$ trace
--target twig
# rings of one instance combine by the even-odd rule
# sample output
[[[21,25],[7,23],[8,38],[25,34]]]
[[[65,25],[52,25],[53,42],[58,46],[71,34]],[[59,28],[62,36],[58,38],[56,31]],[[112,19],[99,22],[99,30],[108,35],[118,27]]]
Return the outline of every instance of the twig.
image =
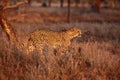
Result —
[[[25,4],[29,3],[27,2],[29,1],[25,1],[23,2],[18,2],[14,5],[10,6],[6,6],[5,5],[4,10],[8,9],[12,9],[17,8],[22,5]]]

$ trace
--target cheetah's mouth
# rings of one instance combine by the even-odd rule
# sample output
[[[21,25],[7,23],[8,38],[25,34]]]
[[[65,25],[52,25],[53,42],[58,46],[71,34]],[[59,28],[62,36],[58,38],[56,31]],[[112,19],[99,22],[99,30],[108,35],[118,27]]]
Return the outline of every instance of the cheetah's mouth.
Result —
[[[82,36],[80,35],[76,36],[80,38]]]
[[[82,34],[80,34],[76,37],[82,37]]]

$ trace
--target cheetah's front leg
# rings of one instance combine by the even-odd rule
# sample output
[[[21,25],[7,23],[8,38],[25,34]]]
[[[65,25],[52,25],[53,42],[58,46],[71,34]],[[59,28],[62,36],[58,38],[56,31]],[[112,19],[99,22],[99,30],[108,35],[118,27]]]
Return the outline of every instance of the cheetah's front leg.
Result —
[[[64,53],[66,53],[70,44],[70,42],[66,42],[65,43],[64,42],[62,46],[61,46],[63,54]]]

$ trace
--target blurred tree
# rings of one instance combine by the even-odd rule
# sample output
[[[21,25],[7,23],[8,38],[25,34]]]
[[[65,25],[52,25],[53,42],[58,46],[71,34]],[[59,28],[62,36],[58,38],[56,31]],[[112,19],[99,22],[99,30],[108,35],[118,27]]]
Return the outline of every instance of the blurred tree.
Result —
[[[31,0],[28,0],[28,4],[31,5]]]
[[[115,8],[117,6],[117,2],[119,5],[118,1],[120,1],[120,0],[103,0],[101,1],[105,4],[103,5],[108,8],[108,7]]]
[[[60,0],[60,7],[63,7],[64,0]]]
[[[2,28],[6,34],[10,42],[18,41],[17,40],[17,38],[14,30],[7,20],[6,15],[7,8],[8,9],[12,9],[17,7],[28,2],[25,2],[27,1],[18,3],[16,5],[10,6],[8,4],[9,0],[2,0],[4,1],[1,0],[0,3],[0,24]]]
[[[77,8],[80,2],[80,0],[75,0],[75,5]]]
[[[47,0],[42,0],[42,7],[47,7]]]
[[[100,6],[103,0],[91,0],[92,2],[91,3],[91,7],[94,12],[100,12]]]
[[[51,6],[51,4],[52,0],[48,0],[49,6]]]
[[[68,7],[68,11],[67,20],[69,24],[70,22],[70,2],[71,4],[70,0],[67,0]]]
[[[117,3],[117,0],[109,0],[109,3],[112,8],[115,8]]]
[[[10,41],[14,41],[15,40],[16,42],[17,39],[15,35],[15,33],[13,29],[9,24],[6,18],[6,8],[5,7],[7,6],[8,2],[8,0],[3,0],[3,4],[5,5],[0,5],[0,24],[2,28],[6,34],[9,40]]]

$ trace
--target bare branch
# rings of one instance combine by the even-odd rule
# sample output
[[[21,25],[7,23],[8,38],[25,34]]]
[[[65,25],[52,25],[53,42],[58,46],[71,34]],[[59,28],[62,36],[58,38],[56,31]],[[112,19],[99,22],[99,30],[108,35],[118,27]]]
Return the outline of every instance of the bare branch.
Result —
[[[19,7],[19,6],[27,3],[27,1],[23,2],[19,2],[15,5],[11,6],[7,6],[9,0],[4,0],[4,5],[2,6],[1,4],[0,9],[0,24],[7,36],[10,42],[14,42],[18,40],[17,39],[16,34],[14,30],[7,20],[6,15],[6,13],[7,9],[11,9]]]
[[[10,6],[6,6],[5,5],[4,10],[8,9],[12,9],[17,8],[22,5],[25,4],[29,3],[27,2],[29,1],[25,1],[23,2],[18,2],[14,5]]]

